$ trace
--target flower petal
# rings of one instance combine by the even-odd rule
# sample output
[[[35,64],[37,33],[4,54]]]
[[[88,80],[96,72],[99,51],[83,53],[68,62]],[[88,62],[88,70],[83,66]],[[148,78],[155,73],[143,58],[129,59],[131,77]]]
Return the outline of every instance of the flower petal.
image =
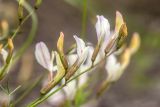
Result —
[[[82,39],[78,38],[75,34],[74,37],[76,41],[77,47],[77,53],[80,58],[82,54],[84,49],[85,49],[85,43]]]
[[[68,59],[69,66],[71,66],[76,62],[77,58],[77,54],[71,54],[67,56],[67,61]]]
[[[88,51],[89,47],[87,47],[89,46],[85,47],[82,54],[79,58],[79,64],[83,64],[86,60],[87,59]]]
[[[52,64],[50,54],[48,49],[44,42],[40,42],[36,44],[35,55],[37,62],[46,69],[50,71],[51,73],[52,71],[53,65]]]
[[[94,48],[92,46],[88,46],[88,53],[85,65],[88,67],[92,65],[92,60],[91,62],[92,55],[94,51]]]
[[[1,52],[2,56],[4,61],[6,61],[8,54],[8,52],[4,49],[2,49]]]
[[[63,88],[65,92],[66,96],[68,99],[73,100],[76,93],[76,81],[74,81],[76,80],[72,81],[69,83]]]
[[[106,36],[110,35],[110,25],[108,21],[105,17],[101,15],[102,16],[97,15],[97,21],[95,26],[97,34],[98,41],[99,41],[105,37],[103,36]]]
[[[61,90],[57,92],[53,95],[47,100],[52,106],[60,106],[60,104],[62,104],[65,100],[65,96],[62,90]],[[60,87],[56,86],[51,90],[51,92],[50,93],[54,91],[58,88]]]
[[[107,71],[108,75],[108,79],[109,81],[113,81],[117,80],[118,77],[119,79],[119,74],[118,70],[119,72],[121,65],[120,67],[120,63],[118,63],[116,57],[114,55],[110,55],[107,60],[107,62],[105,66],[105,68]]]

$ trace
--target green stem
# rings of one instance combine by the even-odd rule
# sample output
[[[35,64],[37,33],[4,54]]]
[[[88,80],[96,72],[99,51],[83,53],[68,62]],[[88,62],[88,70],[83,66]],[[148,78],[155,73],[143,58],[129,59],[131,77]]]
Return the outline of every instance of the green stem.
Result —
[[[87,19],[87,0],[83,0],[83,9],[82,22],[82,27],[81,36],[84,40],[86,35],[86,31]]]
[[[39,77],[35,80],[34,80],[33,84],[29,87],[30,88],[26,90],[28,91],[26,91],[15,101],[14,102],[12,106],[14,106],[14,107],[26,97],[27,97],[27,96],[33,89],[34,88],[40,83],[44,75],[42,75]]]
[[[29,15],[23,20],[22,24],[28,19],[31,14],[32,23],[32,27],[31,30],[27,39],[24,43],[23,45],[18,51],[13,58],[14,62],[15,61],[18,59],[19,59],[19,58],[25,51],[30,45],[32,42],[35,36],[37,30],[38,20],[37,22],[37,17],[35,13],[33,8],[32,8],[25,0],[23,5],[29,13]],[[16,33],[12,36],[15,37]],[[19,27],[18,29],[20,29]]]

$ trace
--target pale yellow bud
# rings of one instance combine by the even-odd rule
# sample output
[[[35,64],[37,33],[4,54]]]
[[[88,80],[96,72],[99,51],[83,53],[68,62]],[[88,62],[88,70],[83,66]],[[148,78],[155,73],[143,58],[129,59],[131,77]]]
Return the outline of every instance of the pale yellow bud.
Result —
[[[119,32],[120,29],[123,23],[124,23],[122,14],[118,11],[116,11],[116,15],[115,26],[115,32]]]
[[[63,32],[60,32],[60,34],[59,38],[57,42],[57,48],[59,52],[63,52],[64,40],[64,36]]]
[[[6,20],[2,20],[1,25],[2,31],[2,35],[1,33],[3,39],[5,37],[8,36],[9,28],[8,22]]]
[[[119,36],[126,37],[127,37],[128,33],[126,23],[125,23],[121,25],[119,32]]]
[[[35,9],[39,9],[37,8],[41,5],[42,1],[43,0],[36,0],[35,7]]]
[[[2,29],[6,31],[7,29],[8,31],[8,26],[9,28],[8,23],[6,20],[3,20],[1,23]]]
[[[0,53],[2,49],[3,48],[3,44],[0,44]]]
[[[125,23],[123,25],[122,23],[119,33],[117,40],[117,44],[116,48],[118,49],[121,48],[121,47],[124,43],[127,36],[128,35],[127,28],[127,27]]]
[[[8,47],[11,53],[13,51],[14,47],[14,46],[13,42],[11,38],[9,38],[8,41]]]
[[[62,61],[63,65],[65,68],[66,70],[68,68],[68,64],[64,53],[64,48],[63,50],[64,46],[64,36],[63,32],[60,32],[60,36],[57,42],[57,46],[58,52]]]
[[[23,9],[23,4],[25,0],[19,0],[18,15],[20,22],[21,22],[24,16]]]
[[[121,56],[120,60],[121,66],[121,70],[124,70],[128,65],[130,61],[131,54],[129,49],[127,49],[129,48],[125,49]]]
[[[131,52],[131,54],[133,54],[137,51],[140,46],[140,37],[138,33],[134,33],[131,40],[129,47],[129,48]]]

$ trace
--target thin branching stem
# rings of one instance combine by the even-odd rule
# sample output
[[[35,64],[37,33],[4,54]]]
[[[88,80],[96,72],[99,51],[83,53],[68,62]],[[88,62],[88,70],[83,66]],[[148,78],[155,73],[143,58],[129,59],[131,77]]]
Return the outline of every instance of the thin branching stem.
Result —
[[[32,23],[32,27],[27,39],[22,46],[17,52],[13,58],[13,59],[15,62],[18,58],[19,60],[19,58],[25,51],[30,45],[32,42],[36,34],[38,24],[37,17],[35,13],[33,8],[25,1],[24,1],[23,5],[29,13],[29,15],[23,20],[22,25],[30,16],[31,14]]]

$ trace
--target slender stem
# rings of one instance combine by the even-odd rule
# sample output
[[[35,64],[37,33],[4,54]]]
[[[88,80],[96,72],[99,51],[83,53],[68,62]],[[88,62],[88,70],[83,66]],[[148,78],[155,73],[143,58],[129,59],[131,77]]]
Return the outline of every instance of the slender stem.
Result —
[[[84,40],[86,35],[86,31],[87,19],[87,0],[83,0],[83,9],[82,22],[82,27],[81,36]]]
[[[83,74],[93,69],[103,62],[106,58],[108,56],[105,56],[101,61],[93,66],[89,67],[88,69],[73,77],[73,78],[66,82],[67,83],[63,85],[58,88],[54,91],[50,93],[43,96],[42,96],[29,104],[27,107],[35,107],[46,100],[47,99],[54,94],[60,90],[64,87],[67,86],[65,85],[76,79]]]
[[[33,13],[34,11],[33,9],[32,12],[31,12],[26,16],[25,17],[20,24],[20,26],[19,24],[15,31],[13,35],[12,34],[11,39],[14,39],[17,35],[17,34],[20,30],[22,26],[29,18]],[[8,45],[8,44],[7,42],[4,47],[5,49]]]
[[[25,0],[23,5],[29,13],[29,15],[23,20],[22,24],[28,19],[31,14],[32,23],[32,27],[31,30],[27,39],[22,46],[18,51],[13,58],[13,60],[17,61],[15,60],[20,59],[18,58],[22,55],[32,42],[35,36],[37,30],[38,20],[37,22],[37,17],[35,13],[33,8],[32,8]],[[13,37],[15,36],[14,34]]]
[[[34,80],[33,84],[28,88],[30,89],[28,89],[15,101],[14,101],[13,105],[15,106],[27,96],[33,89],[34,88],[40,83],[44,75],[39,76],[36,80]]]

